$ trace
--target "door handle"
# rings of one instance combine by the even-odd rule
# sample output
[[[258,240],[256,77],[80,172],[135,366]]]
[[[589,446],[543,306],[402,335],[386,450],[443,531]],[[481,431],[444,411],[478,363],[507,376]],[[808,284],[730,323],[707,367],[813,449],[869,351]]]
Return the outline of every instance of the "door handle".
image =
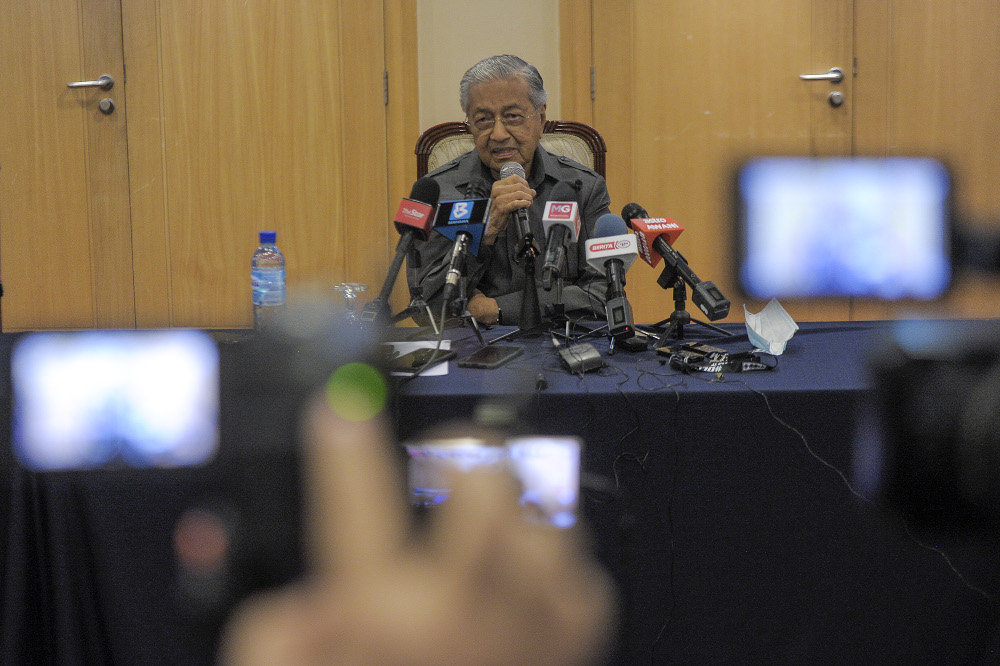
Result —
[[[843,69],[836,67],[830,69],[828,73],[824,74],[801,74],[799,79],[806,80],[811,80],[830,81],[833,83],[838,83],[842,81],[844,77]]]
[[[82,81],[70,82],[66,85],[71,88],[99,87],[104,90],[110,90],[114,84],[114,79],[109,75],[105,74],[100,76],[98,80],[90,81]]]

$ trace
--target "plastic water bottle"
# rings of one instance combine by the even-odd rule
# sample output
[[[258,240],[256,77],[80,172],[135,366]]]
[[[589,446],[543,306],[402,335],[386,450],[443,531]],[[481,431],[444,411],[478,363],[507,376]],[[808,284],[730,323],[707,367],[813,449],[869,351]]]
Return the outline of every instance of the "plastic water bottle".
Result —
[[[277,317],[284,308],[286,299],[286,281],[285,258],[276,245],[276,231],[260,231],[259,236],[259,245],[251,260],[251,275],[254,329],[265,330],[271,327]]]

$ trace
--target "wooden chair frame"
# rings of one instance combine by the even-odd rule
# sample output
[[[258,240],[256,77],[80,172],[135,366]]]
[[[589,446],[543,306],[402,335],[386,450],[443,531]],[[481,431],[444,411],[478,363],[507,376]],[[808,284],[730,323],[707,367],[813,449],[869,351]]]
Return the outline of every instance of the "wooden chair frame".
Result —
[[[594,171],[605,177],[606,155],[606,145],[601,135],[591,126],[574,121],[547,120],[543,127],[543,134],[568,134],[582,139],[594,156]],[[417,159],[417,178],[427,175],[429,158],[434,148],[442,139],[452,136],[471,133],[464,122],[450,121],[433,126],[422,133],[417,142],[415,152]]]

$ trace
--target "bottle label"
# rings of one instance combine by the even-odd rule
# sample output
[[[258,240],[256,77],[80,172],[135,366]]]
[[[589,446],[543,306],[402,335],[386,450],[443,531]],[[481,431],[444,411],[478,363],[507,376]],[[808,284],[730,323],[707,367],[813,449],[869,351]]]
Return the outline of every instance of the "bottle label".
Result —
[[[281,306],[285,304],[285,269],[274,267],[260,267],[251,269],[251,280],[253,304],[263,306]]]

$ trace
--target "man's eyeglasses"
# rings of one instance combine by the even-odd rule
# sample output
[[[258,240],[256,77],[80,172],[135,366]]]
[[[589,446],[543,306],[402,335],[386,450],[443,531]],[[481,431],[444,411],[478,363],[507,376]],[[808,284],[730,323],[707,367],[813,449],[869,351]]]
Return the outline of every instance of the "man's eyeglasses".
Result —
[[[478,132],[482,132],[493,129],[498,118],[506,128],[513,128],[521,126],[529,119],[534,117],[535,113],[527,116],[516,112],[507,112],[498,117],[488,116],[479,117],[472,120],[466,120],[466,124]]]

